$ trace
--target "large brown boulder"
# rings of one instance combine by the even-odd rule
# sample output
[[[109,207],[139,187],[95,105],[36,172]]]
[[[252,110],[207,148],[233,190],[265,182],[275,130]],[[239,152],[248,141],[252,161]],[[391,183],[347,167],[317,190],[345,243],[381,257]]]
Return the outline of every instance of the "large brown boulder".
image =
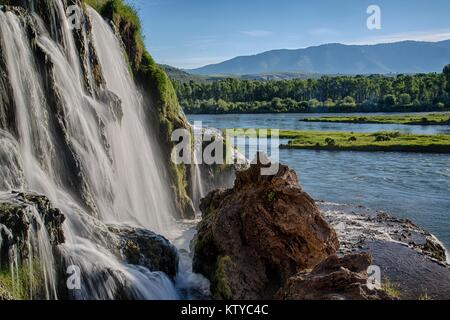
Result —
[[[339,246],[336,233],[323,218],[314,201],[299,185],[296,173],[285,165],[280,165],[278,173],[272,176],[261,176],[262,164],[257,164],[244,171],[238,172],[234,187],[228,190],[215,190],[203,199],[200,206],[203,214],[203,219],[198,227],[198,233],[194,243],[194,258],[193,265],[194,271],[205,275],[211,282],[211,289],[214,299],[247,299],[272,298],[277,290],[292,276],[303,269],[312,268],[330,255],[335,253]]]
[[[366,253],[361,253],[357,254],[351,254],[340,258],[335,255],[331,256],[318,265],[312,270],[303,271],[288,280],[284,287],[276,294],[276,299],[289,300],[389,300],[394,299],[385,292],[381,290],[371,289],[367,286],[368,276],[367,272],[368,268],[371,264],[372,259],[370,255]]]

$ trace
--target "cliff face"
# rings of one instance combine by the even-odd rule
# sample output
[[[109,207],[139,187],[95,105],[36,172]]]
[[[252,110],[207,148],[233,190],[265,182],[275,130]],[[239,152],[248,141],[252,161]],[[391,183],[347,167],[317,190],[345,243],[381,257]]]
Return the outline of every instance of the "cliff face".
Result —
[[[188,187],[186,167],[181,165],[175,165],[169,160],[173,144],[170,138],[173,130],[181,128],[191,129],[178,102],[172,83],[162,68],[158,66],[145,48],[141,31],[140,21],[135,11],[120,0],[81,0],[86,4],[91,6],[95,9],[106,19],[110,20],[124,45],[135,81],[145,95],[147,108],[147,115],[159,139],[166,161],[169,165],[169,174],[174,188],[179,215],[183,217],[192,217],[193,213],[192,204],[187,192]]]
[[[178,103],[176,95],[171,82],[166,74],[155,62],[145,48],[141,31],[140,21],[135,11],[121,0],[67,0],[65,6],[76,5],[84,10],[81,20],[82,28],[74,29],[73,33],[76,46],[80,55],[80,63],[85,79],[86,90],[104,96],[104,100],[115,100],[111,95],[101,90],[104,84],[97,56],[93,52],[92,44],[86,40],[90,35],[91,24],[86,13],[87,6],[91,6],[109,22],[121,40],[128,59],[129,67],[134,79],[144,98],[146,116],[153,134],[157,137],[166,166],[167,181],[170,181],[173,190],[174,200],[177,211],[176,215],[180,217],[192,217],[194,212],[191,199],[188,194],[189,184],[186,166],[173,164],[170,158],[173,143],[170,138],[173,130],[180,128],[191,129]],[[50,25],[55,18],[52,14],[52,1],[6,0],[0,0],[0,4],[15,7],[17,12],[20,8],[33,9],[43,20],[46,25]],[[14,122],[14,115],[8,107],[9,101],[8,95],[2,95],[8,90],[8,84],[4,76],[0,74],[0,88],[2,88],[0,97],[1,105],[6,110],[0,110],[0,124],[4,127]],[[93,76],[91,80],[87,75],[88,68],[92,68]],[[81,186],[83,182],[79,181],[70,183]],[[33,34],[32,26],[28,31]],[[41,54],[42,58],[45,61],[45,54]],[[82,199],[89,203],[90,199]],[[2,62],[0,58],[0,66]]]
[[[144,46],[139,19],[133,9],[124,4],[122,0],[98,1],[100,0],[82,0],[89,5],[93,5],[102,16],[111,21],[123,41],[130,65],[137,84],[146,95],[147,115],[155,129],[164,153],[166,161],[169,165],[170,175],[173,184],[180,216],[184,217],[193,215],[191,202],[187,193],[187,175],[185,166],[173,164],[169,159],[173,144],[170,138],[173,130],[181,128],[191,129],[178,102],[172,83],[162,68],[157,65]]]

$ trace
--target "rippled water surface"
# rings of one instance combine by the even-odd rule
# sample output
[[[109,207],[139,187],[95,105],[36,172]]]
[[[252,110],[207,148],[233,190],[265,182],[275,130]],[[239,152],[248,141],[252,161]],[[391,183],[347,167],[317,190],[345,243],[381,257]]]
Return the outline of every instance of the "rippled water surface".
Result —
[[[280,150],[281,162],[285,163],[297,171],[302,187],[315,198],[335,202],[362,205],[379,210],[383,210],[397,217],[408,218],[437,236],[446,246],[450,249],[450,155],[407,153],[375,152],[345,152],[298,150]],[[265,128],[367,132],[387,130],[398,130],[404,132],[433,134],[438,133],[450,133],[450,126],[422,126],[363,124],[307,123],[299,121],[305,114],[260,114],[256,115],[189,115],[190,122],[202,120],[204,126],[220,128]],[[307,117],[324,115],[305,115]]]
[[[344,116],[347,114],[332,114],[327,114],[236,114],[214,115],[187,115],[191,121],[202,121],[204,126],[223,128],[264,128],[285,129],[308,130],[335,131],[372,132],[390,130],[411,133],[425,134],[446,133],[450,134],[450,126],[442,126],[438,125],[430,126],[410,125],[388,124],[359,124],[337,123],[304,122],[300,120],[305,118],[331,116]],[[383,113],[365,114],[354,113],[349,115],[354,116],[384,115]]]

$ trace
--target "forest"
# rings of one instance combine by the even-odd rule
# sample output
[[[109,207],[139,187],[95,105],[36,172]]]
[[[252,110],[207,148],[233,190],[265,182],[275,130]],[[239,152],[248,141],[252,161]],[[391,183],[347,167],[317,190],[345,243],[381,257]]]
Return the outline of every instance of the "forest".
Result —
[[[190,114],[239,113],[326,112],[401,112],[424,111],[443,111],[450,110],[450,65],[446,65],[442,73],[434,73],[407,75],[403,74],[395,75],[322,76],[318,79],[297,79],[264,81],[229,78],[216,81],[202,82],[192,80],[185,82],[172,79],[181,105],[186,113]]]

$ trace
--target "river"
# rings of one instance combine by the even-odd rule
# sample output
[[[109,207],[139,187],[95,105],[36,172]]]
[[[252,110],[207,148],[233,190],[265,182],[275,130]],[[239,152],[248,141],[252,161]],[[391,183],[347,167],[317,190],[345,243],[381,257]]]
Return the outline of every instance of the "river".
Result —
[[[352,204],[365,206],[375,210],[382,210],[396,217],[407,218],[437,236],[446,246],[450,249],[450,155],[410,153],[318,151],[308,150],[282,150],[280,152],[280,161],[287,164],[298,173],[302,187],[315,198],[331,202]],[[190,122],[202,121],[204,127],[227,128],[265,128],[334,131],[372,132],[388,130],[423,134],[450,133],[450,126],[427,126],[384,124],[309,123],[298,121],[304,117],[330,116],[333,114],[233,114],[231,115],[188,115]]]

